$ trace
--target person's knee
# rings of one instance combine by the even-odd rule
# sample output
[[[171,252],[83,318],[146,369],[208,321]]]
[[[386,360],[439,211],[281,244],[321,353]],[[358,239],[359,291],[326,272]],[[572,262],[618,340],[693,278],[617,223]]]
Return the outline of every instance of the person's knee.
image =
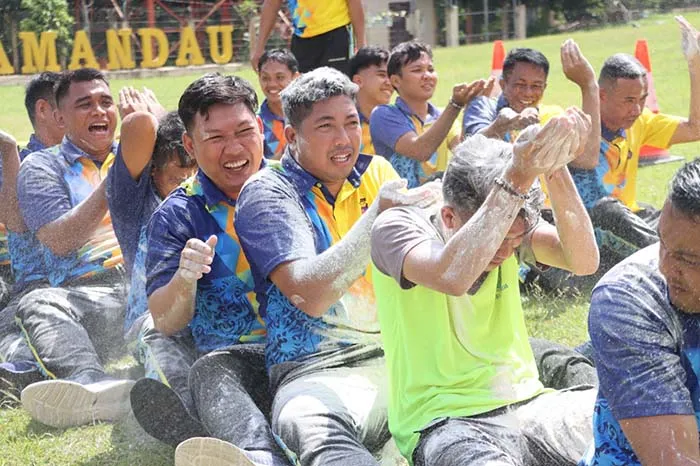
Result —
[[[32,317],[44,317],[51,315],[69,314],[70,305],[66,298],[65,294],[56,289],[50,288],[44,288],[31,291],[21,298],[17,306],[17,317],[23,322]]]

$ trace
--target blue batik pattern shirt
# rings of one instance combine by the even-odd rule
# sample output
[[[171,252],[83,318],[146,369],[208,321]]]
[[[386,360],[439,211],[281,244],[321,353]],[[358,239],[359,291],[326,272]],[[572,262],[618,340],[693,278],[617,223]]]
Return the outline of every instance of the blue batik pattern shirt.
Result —
[[[593,420],[594,445],[580,462],[580,466],[618,466],[641,465],[621,427],[619,420],[640,417],[674,415],[691,415],[700,421],[700,316],[681,312],[670,303],[667,284],[659,269],[659,243],[638,252],[619,264],[606,274],[593,291],[589,317],[589,331],[595,351],[594,355],[600,382]]]
[[[179,267],[180,255],[189,239],[196,238],[205,241],[212,235],[216,235],[218,239],[210,272],[204,275],[197,283],[194,317],[189,324],[197,349],[206,352],[239,343],[260,342],[264,340],[265,334],[264,324],[258,313],[258,307],[253,290],[254,284],[248,263],[240,247],[233,223],[236,201],[228,198],[201,170],[175,191],[156,209],[148,224],[146,260],[146,296],[169,283]],[[143,304],[140,312],[146,312]]]
[[[155,187],[151,173],[152,167],[150,163],[144,168],[138,180],[134,180],[127,168],[120,148],[116,155],[115,160],[107,176],[106,194],[115,234],[118,240],[122,253],[127,272],[131,272],[140,237],[141,228],[146,225],[152,214],[162,200]]]
[[[26,146],[20,150],[19,154],[22,161],[31,153],[46,149],[47,147],[37,138],[35,134],[31,134],[29,141]]]
[[[105,159],[104,163],[94,159],[71,142],[65,136],[61,144],[44,150],[32,153],[21,165],[18,180],[18,202],[23,219],[29,230],[34,235],[42,227],[56,220],[79,204],[91,194],[106,174],[106,169],[114,158],[111,154]],[[67,281],[94,276],[114,267],[121,266],[121,252],[113,232],[109,215],[106,215],[84,246],[63,256],[55,255],[48,247],[42,246],[43,258],[42,275],[48,279],[51,286],[59,286]],[[117,152],[118,146],[115,142],[112,148],[112,153]]]
[[[263,123],[264,145],[264,157],[268,159],[275,158],[279,160],[286,146],[286,138],[284,132],[285,122],[284,118],[277,115],[272,112],[269,107],[265,99],[260,107],[259,115]]]

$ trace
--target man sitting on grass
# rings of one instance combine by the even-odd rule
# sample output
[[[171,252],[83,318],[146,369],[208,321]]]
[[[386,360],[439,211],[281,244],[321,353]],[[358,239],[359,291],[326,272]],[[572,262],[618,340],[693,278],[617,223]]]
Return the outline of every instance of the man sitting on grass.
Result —
[[[477,134],[459,145],[445,172],[442,189],[445,202],[430,209],[393,208],[379,216],[372,230],[373,279],[389,378],[389,426],[403,455],[415,465],[521,464],[573,464],[579,459],[591,438],[590,423],[595,391],[589,384],[561,391],[546,390],[538,379],[538,370],[527,336],[518,283],[518,259],[561,267],[578,274],[592,274],[598,266],[598,255],[590,221],[565,165],[581,153],[592,123],[580,110],[570,109],[565,115],[553,118],[543,129],[532,125],[515,146]],[[536,181],[539,175],[545,175],[557,224],[557,228],[539,219],[542,195]]]
[[[484,79],[468,84],[458,84],[453,87],[452,95],[443,112],[430,102],[437,86],[438,78],[433,65],[431,47],[416,40],[398,44],[391,52],[387,67],[387,71],[392,85],[399,94],[394,105],[379,105],[372,113],[370,120],[370,130],[375,151],[389,160],[400,176],[408,180],[408,188],[419,186],[434,172],[444,170],[448,161],[450,152],[460,141],[460,132],[453,124],[461,111],[472,99],[484,92],[489,92],[489,87]]]
[[[670,191],[660,215],[659,230],[660,242],[641,250],[610,270],[593,290],[588,321],[600,382],[593,420],[595,444],[580,464],[584,466],[642,465],[659,466],[700,465],[699,431],[700,407],[700,284],[700,243],[697,238],[700,227],[700,158],[681,167],[671,183]]]

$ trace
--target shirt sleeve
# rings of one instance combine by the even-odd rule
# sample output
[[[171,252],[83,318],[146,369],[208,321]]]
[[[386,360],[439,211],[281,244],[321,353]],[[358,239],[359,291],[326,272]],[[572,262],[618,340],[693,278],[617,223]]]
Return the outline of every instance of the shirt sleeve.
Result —
[[[589,317],[589,332],[593,346],[601,393],[606,397],[616,420],[639,417],[665,415],[687,415],[694,414],[690,393],[685,383],[686,374],[678,353],[678,343],[671,330],[671,315],[664,315],[666,305],[662,302],[665,298],[661,292],[651,292],[638,283],[634,286],[622,284],[598,285],[592,296]]]
[[[389,209],[381,214],[374,222],[371,234],[371,258],[377,269],[386,275],[390,276],[404,289],[410,289],[416,285],[403,276],[403,266],[405,258],[411,250],[423,242],[437,239],[432,227],[417,212],[406,208],[399,207]]]
[[[382,105],[375,108],[370,117],[370,132],[375,151],[378,154],[388,158],[394,153],[396,143],[400,137],[409,132],[415,132],[411,122],[404,113],[395,106]]]
[[[665,149],[670,147],[670,142],[681,120],[679,117],[665,114],[654,114],[646,108],[642,116],[643,122],[642,145],[648,145],[659,148]]]
[[[58,167],[51,163],[47,156],[57,158],[57,154],[47,154],[40,152],[31,155],[21,164],[18,179],[17,193],[20,210],[25,223],[30,230],[35,233],[44,226],[54,221],[73,208],[68,190],[58,171]]]
[[[317,256],[314,234],[304,209],[293,193],[293,187],[271,172],[248,181],[242,190],[236,203],[235,222],[235,229],[244,252],[252,268],[264,280],[268,279],[271,272],[278,266],[284,263]],[[259,175],[266,171],[275,169],[265,168]]]
[[[478,97],[472,101],[463,114],[463,129],[465,136],[470,136],[475,134],[492,123],[497,118],[496,104],[493,100],[487,97]]]
[[[110,168],[107,177],[106,194],[108,201],[109,209],[114,218],[135,217],[140,217],[143,206],[148,196],[148,192],[150,188],[150,183],[151,163],[147,164],[140,175],[138,180],[134,180],[126,166],[122,153],[121,144],[113,164]]]
[[[147,295],[150,296],[153,292],[167,284],[178,270],[181,253],[189,239],[196,236],[191,215],[187,210],[183,200],[175,196],[171,196],[154,212],[147,226],[147,237],[146,276],[147,280],[146,287]]]

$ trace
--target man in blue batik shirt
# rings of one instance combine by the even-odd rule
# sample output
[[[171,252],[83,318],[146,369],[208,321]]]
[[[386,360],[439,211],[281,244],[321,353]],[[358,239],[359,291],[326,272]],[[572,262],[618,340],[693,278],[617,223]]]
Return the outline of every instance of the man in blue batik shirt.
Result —
[[[593,291],[589,319],[589,327],[600,384],[593,420],[595,444],[581,462],[581,466],[619,466],[640,465],[667,466],[699,464],[700,368],[700,244],[697,240],[700,227],[700,158],[679,169],[672,182],[669,195],[662,210],[659,225],[660,242],[643,249],[616,266],[601,280]]]
[[[151,415],[152,432],[159,438],[172,444],[185,440],[176,449],[176,464],[202,449],[201,442],[229,442],[226,454],[254,464],[277,465],[288,464],[287,457],[277,444],[266,418],[270,403],[266,396],[268,383],[263,357],[264,325],[258,314],[248,262],[240,248],[233,222],[238,194],[244,182],[263,165],[263,138],[261,121],[256,116],[257,96],[248,82],[236,77],[207,74],[191,84],[180,99],[178,112],[186,129],[183,139],[184,147],[198,162],[199,172],[172,193],[154,213],[148,225],[146,266],[148,305],[156,330],[167,336],[179,337],[184,329],[192,333],[190,338],[181,338],[179,353],[170,358],[159,357],[163,373],[172,380],[179,377],[172,389],[157,381],[149,381],[150,388],[135,396],[136,386],[132,392],[133,411]],[[183,393],[189,375],[190,394]],[[189,438],[208,434],[217,439]],[[193,366],[195,359],[207,353],[206,359],[202,358]],[[228,347],[233,350],[224,353],[216,351]]]

